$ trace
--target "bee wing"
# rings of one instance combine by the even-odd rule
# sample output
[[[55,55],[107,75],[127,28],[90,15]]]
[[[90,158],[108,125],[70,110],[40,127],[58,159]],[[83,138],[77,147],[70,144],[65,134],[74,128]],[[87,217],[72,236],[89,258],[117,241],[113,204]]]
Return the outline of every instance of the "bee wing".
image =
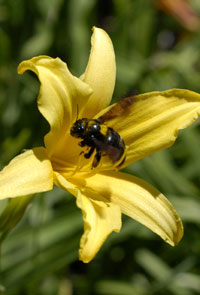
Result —
[[[129,106],[131,106],[134,100],[134,96],[129,96],[131,97],[127,97],[123,99],[122,99],[118,102],[108,111],[98,118],[99,121],[103,123],[104,122],[112,119],[116,117],[118,117],[124,113]]]
[[[103,142],[99,140],[95,139],[93,139],[93,142],[98,146],[101,151],[105,153],[105,155],[106,155],[111,159],[113,163],[115,163],[120,160],[120,159],[124,153],[124,149],[117,147],[115,147],[111,145],[106,144]]]
[[[114,163],[115,163],[120,160],[123,154],[124,154],[124,150],[122,150],[112,146],[107,146],[105,150],[106,153],[112,161]]]

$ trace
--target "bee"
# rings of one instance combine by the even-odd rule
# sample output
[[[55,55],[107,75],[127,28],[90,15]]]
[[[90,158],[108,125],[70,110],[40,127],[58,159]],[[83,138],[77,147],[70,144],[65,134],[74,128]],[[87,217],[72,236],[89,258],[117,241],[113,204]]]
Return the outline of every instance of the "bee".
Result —
[[[84,147],[88,147],[89,151],[83,154],[86,159],[89,159],[95,151],[95,154],[92,165],[92,168],[96,168],[98,166],[102,156],[108,156],[112,162],[114,166],[118,168],[120,166],[124,163],[126,156],[126,146],[124,141],[122,137],[112,128],[108,126],[104,123],[110,120],[123,114],[128,107],[132,105],[133,101],[133,96],[122,99],[117,103],[110,109],[100,117],[96,119],[90,119],[86,118],[78,119],[74,122],[70,130],[71,136],[82,139],[79,143],[79,146]]]

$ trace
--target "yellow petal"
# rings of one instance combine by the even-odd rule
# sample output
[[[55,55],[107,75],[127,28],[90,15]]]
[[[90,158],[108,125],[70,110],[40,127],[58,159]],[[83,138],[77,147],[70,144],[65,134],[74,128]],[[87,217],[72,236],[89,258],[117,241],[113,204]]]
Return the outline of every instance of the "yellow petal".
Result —
[[[58,58],[53,59],[47,56],[39,56],[23,62],[18,66],[18,73],[21,74],[28,70],[33,71],[38,77],[41,83],[40,91],[38,99],[38,108],[42,114],[50,124],[50,132],[45,137],[45,144],[48,150],[48,154],[56,153],[55,149],[59,150],[60,145],[65,145],[66,132],[70,127],[77,114],[77,104],[79,109],[83,107],[92,91],[90,87],[79,79],[73,76],[69,71],[66,64]]]
[[[89,85],[90,85],[94,92],[89,99],[85,107],[84,111],[81,115],[82,117],[91,118],[101,110],[109,105],[113,94],[115,84],[116,74],[116,67],[115,56],[112,41],[104,30],[94,27],[93,30],[93,34],[91,40],[91,51],[87,67],[85,73],[80,78]]]
[[[47,157],[45,149],[41,147],[42,148],[36,148],[32,150],[29,150],[15,157],[0,173],[0,199],[10,198],[32,194],[39,192],[43,192],[51,190],[53,186],[53,173],[51,163]]]
[[[68,181],[67,180],[61,173],[54,171],[54,181],[56,185],[62,189],[63,189],[69,192],[77,198],[79,197],[80,193],[80,192],[79,188],[75,186]]]
[[[77,200],[77,206],[82,210],[84,225],[84,233],[81,239],[80,246],[79,255],[79,259],[86,263],[92,260],[106,239],[113,231],[118,232],[121,227],[121,214],[120,207],[107,201],[104,197],[93,191],[87,188],[82,188],[82,183],[83,179],[79,180],[77,184],[68,182],[63,175],[57,172],[54,172],[55,179],[55,183],[61,188],[67,190],[75,196]],[[82,191],[80,192],[81,187]]]
[[[103,174],[98,174],[92,177],[85,179],[84,185],[92,191],[106,199],[107,201],[120,206],[122,212],[141,223],[157,234],[164,240],[171,245],[176,245],[182,237],[183,233],[183,227],[180,218],[171,204],[159,191],[149,184],[139,178],[126,174],[118,172],[108,172]]]
[[[109,125],[119,132],[128,147],[128,150],[125,165],[127,165],[160,150],[168,147],[172,145],[176,139],[178,134],[178,130],[185,128],[193,123],[198,117],[200,113],[200,95],[194,92],[187,90],[173,89],[168,91],[147,93],[142,95],[135,96],[132,106],[121,116],[111,121]]]
[[[77,199],[77,206],[82,210],[84,223],[84,233],[81,239],[80,246],[79,255],[79,259],[86,263],[90,262],[94,257],[106,239],[113,231],[118,232],[121,227],[121,212],[119,206],[116,205],[109,202],[106,202],[95,200],[95,193],[91,193],[88,189]]]

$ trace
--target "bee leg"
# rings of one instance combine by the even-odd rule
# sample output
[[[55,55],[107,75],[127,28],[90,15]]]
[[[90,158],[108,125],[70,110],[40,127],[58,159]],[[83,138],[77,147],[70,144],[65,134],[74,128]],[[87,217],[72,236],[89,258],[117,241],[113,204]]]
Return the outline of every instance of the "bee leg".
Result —
[[[86,140],[81,140],[83,141],[79,142],[79,146],[84,147],[87,145],[85,141]]]
[[[92,164],[92,168],[96,168],[98,165],[101,159],[101,150],[97,149],[94,159]]]
[[[84,157],[87,159],[89,159],[94,151],[95,147],[91,147],[91,148],[88,153],[84,154]]]

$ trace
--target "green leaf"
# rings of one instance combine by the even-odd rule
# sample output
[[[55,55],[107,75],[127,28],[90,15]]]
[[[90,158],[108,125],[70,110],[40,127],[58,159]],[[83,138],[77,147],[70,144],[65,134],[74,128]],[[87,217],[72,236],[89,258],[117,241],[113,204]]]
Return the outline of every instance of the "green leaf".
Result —
[[[30,196],[26,196],[10,199],[7,205],[3,211],[0,216],[0,242],[2,242],[2,241],[7,235],[15,226],[21,219],[22,218],[27,207],[31,201],[33,197],[33,195],[28,195]]]

